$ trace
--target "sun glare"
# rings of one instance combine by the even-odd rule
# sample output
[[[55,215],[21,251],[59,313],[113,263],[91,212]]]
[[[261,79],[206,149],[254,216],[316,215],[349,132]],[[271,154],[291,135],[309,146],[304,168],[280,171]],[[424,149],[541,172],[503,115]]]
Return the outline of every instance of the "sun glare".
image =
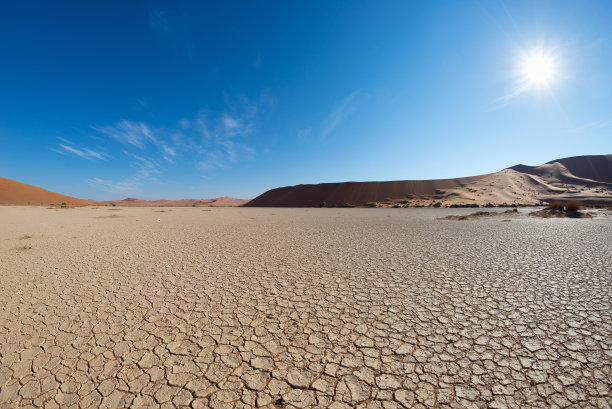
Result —
[[[557,72],[556,63],[553,56],[541,50],[535,50],[528,54],[524,57],[521,66],[521,74],[527,86],[531,88],[541,88],[549,86],[555,80]]]

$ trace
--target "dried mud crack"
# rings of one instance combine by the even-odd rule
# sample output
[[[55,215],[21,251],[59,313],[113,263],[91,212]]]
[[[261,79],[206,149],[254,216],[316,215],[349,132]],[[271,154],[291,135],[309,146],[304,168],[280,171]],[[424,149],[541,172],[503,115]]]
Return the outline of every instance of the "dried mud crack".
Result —
[[[484,216],[478,223],[445,223],[434,219],[452,214],[457,209],[217,209],[207,214],[196,208],[175,208],[162,216],[146,208],[123,208],[120,220],[98,219],[96,209],[76,208],[68,212],[50,212],[44,208],[8,207],[0,209],[0,394],[0,407],[89,408],[149,407],[156,408],[404,408],[491,408],[610,407],[612,370],[612,224],[609,218],[575,219],[547,219],[519,217],[502,226],[499,219]],[[14,251],[26,242],[29,251]]]

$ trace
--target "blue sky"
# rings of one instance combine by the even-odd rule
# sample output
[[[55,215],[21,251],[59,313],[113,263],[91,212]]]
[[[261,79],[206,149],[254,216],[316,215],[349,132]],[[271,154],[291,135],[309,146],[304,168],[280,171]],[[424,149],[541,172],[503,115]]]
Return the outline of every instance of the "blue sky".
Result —
[[[137,197],[148,199],[206,198],[227,195],[249,199],[271,188],[302,183],[349,181],[447,178],[487,173],[520,163],[535,165],[560,157],[612,153],[612,7],[610,1],[390,1],[142,2],[136,1],[2,2],[0,15],[0,176],[81,198],[106,199]],[[554,67],[546,86],[525,86],[525,58],[535,52],[543,54]]]

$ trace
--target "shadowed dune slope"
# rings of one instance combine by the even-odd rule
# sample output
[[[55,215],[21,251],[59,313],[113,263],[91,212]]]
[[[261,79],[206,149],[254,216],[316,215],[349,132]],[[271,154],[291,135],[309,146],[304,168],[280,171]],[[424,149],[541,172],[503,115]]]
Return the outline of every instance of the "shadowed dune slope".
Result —
[[[612,201],[612,155],[570,157],[553,161],[540,166],[519,165],[491,174],[453,179],[331,183],[299,185],[272,189],[250,201],[244,206],[257,207],[305,207],[318,206],[324,203],[328,206],[341,206],[345,204],[361,206],[374,202],[393,203],[402,200],[408,201],[412,204],[424,204],[428,201],[440,201],[446,204],[487,204],[517,203],[534,204],[541,200],[566,199],[576,199],[588,201]]]
[[[312,184],[284,187],[270,190],[252,200],[244,206],[254,207],[263,206],[286,206],[290,207],[317,206],[324,202],[329,205],[340,205],[345,204],[361,205],[371,202],[384,201],[388,199],[418,196],[425,196],[436,197],[443,192],[436,191],[457,188],[475,182],[483,176],[475,176],[477,177],[451,179],[391,181],[381,182],[355,182]]]
[[[5,178],[0,177],[0,204],[29,205],[47,205],[53,203],[66,203],[70,205],[85,205],[90,203],[88,201],[68,196],[53,192],[34,186],[25,184]]]

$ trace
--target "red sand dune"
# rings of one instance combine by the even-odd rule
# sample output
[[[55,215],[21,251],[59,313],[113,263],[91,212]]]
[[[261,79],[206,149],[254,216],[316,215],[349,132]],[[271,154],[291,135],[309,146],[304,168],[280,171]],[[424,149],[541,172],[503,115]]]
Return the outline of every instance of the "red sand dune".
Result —
[[[84,205],[89,204],[89,201],[76,198],[49,191],[35,186],[25,184],[5,178],[0,177],[0,204],[29,205],[39,205],[58,204],[65,203],[69,205]]]
[[[122,200],[112,201],[104,201],[100,202],[93,200],[85,200],[63,195],[34,186],[25,184],[5,178],[0,178],[0,204],[27,205],[44,205],[65,203],[68,205],[104,205],[139,206],[214,206],[224,207],[240,206],[249,201],[245,199],[237,199],[229,197],[221,197],[213,199],[193,199],[171,200],[161,200],[151,201],[135,198],[127,198]]]
[[[245,199],[237,199],[229,197],[220,197],[212,199],[191,199],[169,200],[162,199],[149,201],[141,199],[131,198],[127,198],[122,200],[95,202],[94,203],[98,205],[136,206],[179,206],[177,207],[189,206],[204,207],[208,206],[227,207],[240,206],[249,201]]]
[[[429,180],[411,180],[372,182],[354,182],[313,184],[284,187],[270,190],[250,201],[244,206],[261,207],[307,207],[324,205],[329,206],[339,206],[346,205],[363,206],[373,202],[379,205],[425,205],[440,201],[443,205],[464,204],[536,204],[542,201],[576,199],[585,201],[604,202],[612,202],[612,154],[599,156],[582,156],[559,159],[537,167],[518,165],[495,173],[464,178]]]
[[[233,198],[164,200],[148,201],[130,197],[123,200],[100,202],[78,199],[0,177],[0,204],[36,205],[56,203],[66,203],[70,205],[83,205],[87,204],[133,206],[236,206],[271,207],[314,207],[324,203],[328,206],[340,206],[345,205],[362,206],[374,203],[380,206],[400,206],[430,205],[434,202],[440,202],[444,205],[459,204],[536,204],[543,201],[576,199],[588,202],[612,202],[612,155],[565,157],[539,166],[517,165],[492,174],[452,179],[329,183],[283,187],[269,190],[251,201]]]

